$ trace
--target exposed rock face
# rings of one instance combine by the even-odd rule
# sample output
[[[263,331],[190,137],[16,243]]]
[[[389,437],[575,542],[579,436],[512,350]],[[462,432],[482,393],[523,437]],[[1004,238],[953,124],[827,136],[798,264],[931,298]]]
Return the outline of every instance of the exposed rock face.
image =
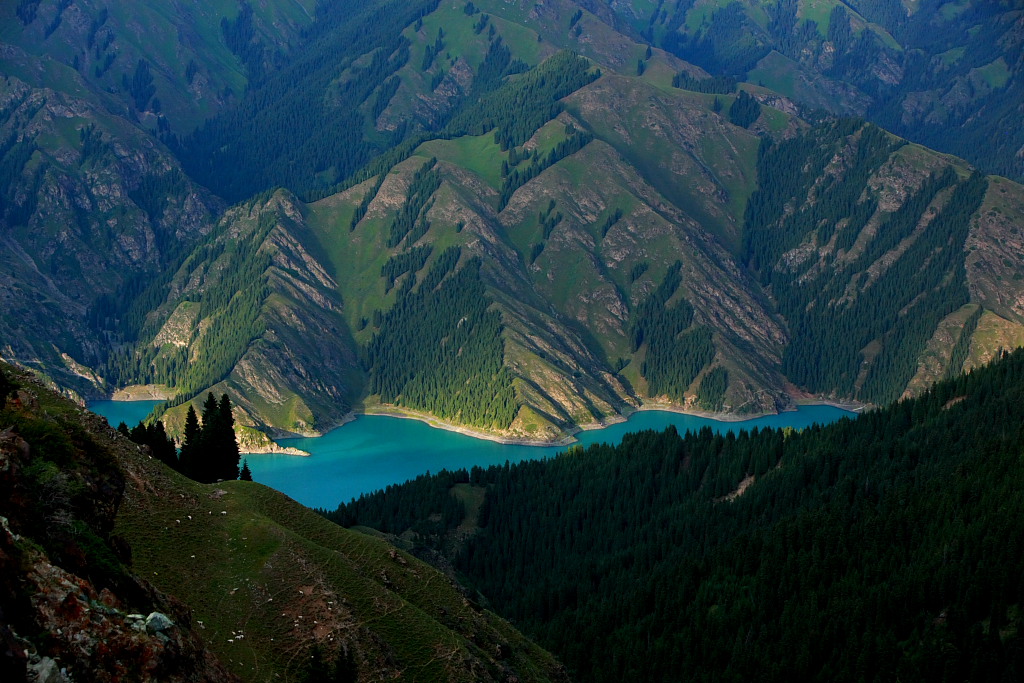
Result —
[[[8,402],[15,409],[5,415],[14,424],[0,433],[0,593],[0,638],[3,642],[0,666],[4,681],[236,681],[206,650],[202,640],[193,632],[188,608],[130,573],[125,565],[131,549],[110,534],[126,483],[110,447],[113,431],[94,417],[56,412],[49,399],[46,412],[20,397]],[[91,429],[109,432],[105,444],[76,424],[86,421]],[[42,389],[29,386],[18,393],[33,396]],[[59,410],[75,412],[64,403]],[[150,613],[144,620],[135,611]],[[116,441],[120,448],[133,447]]]
[[[153,279],[168,266],[176,248],[192,244],[212,228],[220,203],[188,180],[169,151],[147,134],[110,114],[81,88],[78,96],[32,85],[14,76],[5,76],[0,88],[0,108],[7,113],[0,125],[0,138],[12,141],[23,154],[24,162],[1,190],[9,200],[0,212],[0,299],[6,312],[0,319],[1,358],[31,362],[62,385],[84,394],[97,393],[104,380],[89,370],[106,360],[112,342],[117,342],[117,324],[112,318],[113,302],[128,303],[147,278]],[[13,60],[36,66],[34,59],[12,47]]]
[[[265,270],[239,286],[258,291],[254,305],[259,308],[252,338],[232,338],[230,352],[237,358],[217,392],[228,391],[236,410],[236,418],[242,425],[268,427],[278,433],[315,434],[341,423],[362,388],[362,378],[331,264],[322,257],[322,249],[307,225],[302,204],[292,194],[282,191],[264,200],[228,211],[221,223],[217,250],[226,244],[248,243],[253,258],[264,258]],[[192,362],[201,362],[225,350],[212,344],[207,333],[214,320],[229,328],[241,324],[229,305],[207,311],[201,319],[196,301],[233,274],[238,264],[229,265],[215,257],[195,262],[186,264],[170,283],[171,297],[153,314],[159,331],[153,340],[142,340],[142,345],[172,343],[185,347]],[[187,406],[180,406],[167,415],[168,426],[173,432],[183,425]],[[256,435],[249,433],[248,442],[256,443]]]

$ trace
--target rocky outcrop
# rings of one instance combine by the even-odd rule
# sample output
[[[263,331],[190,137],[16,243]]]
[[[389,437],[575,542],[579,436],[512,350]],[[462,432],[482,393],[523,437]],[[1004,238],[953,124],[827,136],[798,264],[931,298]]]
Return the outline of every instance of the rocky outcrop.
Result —
[[[310,659],[342,665],[348,680],[385,680],[410,676],[418,680],[566,683],[568,676],[559,663],[500,619],[469,601],[451,579],[381,540],[341,528],[275,491],[251,482],[222,482],[211,487],[187,480],[111,429],[105,420],[80,409],[0,363],[0,414],[6,427],[0,433],[0,677],[5,683],[150,681],[195,682],[302,680],[316,671]],[[8,400],[8,377],[14,377],[14,395]]]
[[[78,681],[237,681],[209,652],[193,628],[189,609],[130,572],[130,548],[111,532],[126,484],[111,446],[135,448],[116,439],[102,420],[54,399],[22,376],[22,389],[8,401],[4,430],[0,432],[0,578],[0,638],[3,642],[0,665],[4,681],[47,681],[51,683]],[[87,430],[103,430],[99,437]]]
[[[101,393],[106,379],[95,372],[124,331],[116,320],[149,281],[156,279],[170,263],[176,250],[193,244],[212,228],[221,203],[187,179],[169,151],[152,137],[110,113],[69,68],[65,76],[78,87],[62,91],[31,84],[31,77],[4,76],[0,91],[0,139],[11,145],[5,162],[21,161],[0,187],[0,297],[6,313],[0,319],[1,358],[33,365],[59,384],[85,395]],[[8,45],[9,61],[33,73],[44,66],[28,55]]]

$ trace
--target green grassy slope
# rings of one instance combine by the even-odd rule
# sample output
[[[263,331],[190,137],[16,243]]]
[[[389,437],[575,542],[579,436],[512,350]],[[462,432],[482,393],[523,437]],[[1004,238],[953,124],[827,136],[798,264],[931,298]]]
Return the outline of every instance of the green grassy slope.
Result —
[[[255,483],[232,482],[206,486],[192,483],[146,459],[127,464],[131,484],[115,530],[132,544],[134,570],[193,607],[195,619],[208,645],[235,674],[248,681],[297,680],[316,645],[322,648],[328,661],[347,650],[355,661],[360,680],[395,675],[413,681],[505,680],[512,674],[525,681],[562,680],[557,663],[504,622],[469,602],[449,578],[380,540],[340,529],[279,493]]]
[[[253,68],[231,50],[221,26],[221,19],[236,20],[241,12],[241,4],[225,0],[195,6],[164,0],[129,6],[87,0],[73,3],[43,2],[6,3],[0,11],[0,41],[17,46],[41,58],[74,67],[89,87],[99,92],[110,91],[125,111],[133,96],[122,78],[133,79],[139,60],[147,62],[157,106],[149,99],[132,109],[147,127],[155,129],[161,116],[175,133],[187,133],[244,93]],[[266,52],[260,63],[272,62],[272,52],[282,52],[313,22],[316,3],[309,0],[250,3],[252,14],[250,42]]]
[[[450,578],[380,540],[341,529],[283,495],[256,483],[234,481],[205,486],[185,479],[118,434],[101,420],[2,364],[0,368],[0,413],[6,428],[0,436],[0,452],[11,467],[0,480],[4,495],[4,586],[33,591],[33,605],[4,593],[5,623],[30,637],[21,641],[68,668],[69,674],[99,681],[119,671],[150,671],[162,680],[232,680],[227,671],[246,681],[306,681],[311,657],[316,654],[330,663],[344,654],[357,681],[397,677],[413,681],[567,681],[560,664],[502,620],[467,599]],[[124,614],[138,610],[167,612],[176,624],[163,641],[153,633],[136,634]],[[63,579],[51,562],[82,578]]]

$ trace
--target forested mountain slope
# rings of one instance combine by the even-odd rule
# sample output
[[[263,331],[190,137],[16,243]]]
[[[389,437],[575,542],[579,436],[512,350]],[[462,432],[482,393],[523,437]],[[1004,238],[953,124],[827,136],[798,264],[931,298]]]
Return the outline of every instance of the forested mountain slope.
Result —
[[[103,390],[102,368],[112,344],[133,339],[134,328],[154,302],[137,302],[137,295],[210,231],[223,203],[187,178],[176,158],[160,143],[124,119],[110,113],[104,98],[90,89],[73,70],[51,60],[35,58],[11,46],[4,46],[4,72],[0,96],[0,293],[5,309],[0,319],[0,346],[3,357],[23,359],[51,376],[60,386],[88,394]]]
[[[626,438],[620,445],[572,449],[553,459],[429,476],[367,496],[325,515],[345,525],[364,525],[441,550],[494,607],[561,657],[579,678],[598,681],[756,680],[1015,680],[1023,667],[1021,567],[1024,394],[1024,353],[1018,351],[988,366],[940,383],[920,396],[825,427],[720,435],[712,433],[643,432]]]
[[[265,193],[226,212],[212,235],[184,260],[180,267],[151,282],[144,295],[154,306],[140,332],[137,345],[116,351],[107,364],[108,380],[114,385],[137,384],[157,385],[166,394],[181,397],[169,402],[168,427],[177,432],[184,423],[185,401],[213,389],[236,396],[235,406],[242,425],[268,424],[293,433],[309,433],[340,421],[358,397],[363,382],[356,349],[342,316],[343,306],[331,264],[323,257],[322,248],[304,219],[304,207],[288,192]],[[258,433],[243,429],[245,448],[256,449],[267,445]]]
[[[774,89],[807,106],[862,116],[912,141],[964,157],[988,172],[1024,179],[1024,134],[1017,123],[1024,114],[1024,11],[1016,0],[972,1],[920,0],[662,0],[655,2],[596,2],[589,5],[606,7],[651,43],[718,75],[730,76]]]
[[[0,7],[0,41],[15,46],[42,61],[72,68],[89,89],[106,94],[114,112],[162,134],[187,134],[207,118],[238,102],[251,82],[257,82],[284,60],[289,48],[315,20],[317,3],[313,0],[263,2],[227,1],[199,4],[160,0],[140,4],[81,0],[17,0]]]
[[[4,282],[12,315],[1,321],[3,355],[40,368],[60,385],[93,395],[142,383],[171,398],[169,422],[210,388],[230,391],[249,426],[295,433],[319,432],[336,424],[348,410],[400,410],[514,439],[552,440],[644,405],[746,413],[780,410],[807,396],[880,403],[987,359],[1024,339],[1021,260],[1024,190],[1018,185],[889,134],[870,123],[812,113],[787,95],[736,79],[745,75],[708,60],[709,73],[672,54],[714,54],[716,28],[729,12],[763,18],[752,4],[713,11],[700,2],[654,9],[630,5],[432,1],[414,3],[233,5],[219,14],[157,4],[162,22],[189,36],[173,54],[137,39],[138,18],[121,6],[95,30],[152,65],[115,83],[76,63],[84,18],[96,7],[22,3],[5,39],[3,232],[10,264]],[[168,79],[208,42],[193,75],[214,84],[228,64],[244,89],[216,102],[176,95],[146,68]],[[860,41],[885,40],[885,24],[852,20]],[[156,117],[153,91],[191,112]],[[748,32],[757,50],[776,32]],[[147,109],[131,103],[148,92]]]
[[[0,445],[3,524],[0,533],[2,580],[0,631],[5,645],[0,665],[5,680],[35,680],[35,671],[51,676],[62,670],[70,680],[251,681],[372,680],[395,677],[416,681],[566,681],[564,670],[551,656],[465,596],[445,575],[377,539],[341,529],[275,491],[249,482],[196,483],[182,477],[110,427],[105,421],[44,389],[38,383],[0,363]]]

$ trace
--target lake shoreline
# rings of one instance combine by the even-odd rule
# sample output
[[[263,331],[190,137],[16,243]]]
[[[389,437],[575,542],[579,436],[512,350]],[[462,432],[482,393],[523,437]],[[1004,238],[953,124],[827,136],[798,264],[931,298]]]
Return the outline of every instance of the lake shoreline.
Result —
[[[870,406],[853,402],[843,402],[813,397],[798,397],[792,409],[775,412],[743,413],[722,413],[699,410],[676,404],[646,401],[637,406],[623,406],[622,412],[591,423],[576,426],[557,439],[548,440],[508,437],[478,429],[448,422],[429,414],[394,406],[377,405],[351,411],[325,429],[311,434],[293,434],[276,430],[277,434],[265,434],[271,445],[259,445],[250,441],[242,450],[242,455],[286,455],[304,458],[312,456],[309,452],[279,443],[281,439],[322,437],[331,432],[355,421],[360,416],[382,416],[414,420],[433,428],[503,445],[542,448],[556,448],[567,447],[580,442],[579,436],[586,432],[598,431],[629,421],[634,414],[646,412],[663,412],[735,424],[797,411],[804,406],[828,406],[857,414]],[[107,400],[126,403],[143,400],[162,400],[153,396],[160,394],[158,385],[142,385],[120,390]]]
[[[428,472],[467,470],[560,456],[569,444],[526,445],[501,443],[496,440],[477,438],[404,413],[400,415],[376,414],[371,409],[360,416],[353,414],[346,419],[354,422],[345,429],[335,429],[320,437],[280,438],[278,445],[284,448],[296,448],[311,454],[303,457],[278,452],[246,454],[254,480],[277,489],[308,506],[332,509],[340,503],[414,478]],[[853,414],[831,406],[805,405],[791,411],[760,418],[753,422],[719,421],[677,411],[656,410],[652,407],[632,412],[627,420],[620,415],[605,429],[578,430],[572,447],[586,448],[597,443],[618,444],[627,434],[644,431],[662,431],[672,426],[681,434],[709,428],[719,433],[789,426],[798,430],[813,424],[826,424]],[[122,412],[133,404],[111,402],[97,407]],[[148,409],[144,403],[133,408],[140,418]]]
[[[674,404],[651,402],[644,402],[639,406],[608,417],[601,421],[577,426],[560,439],[552,440],[513,438],[447,422],[429,414],[392,406],[376,406],[348,413],[341,421],[324,432],[320,436],[352,422],[362,415],[384,416],[414,420],[425,423],[430,427],[460,434],[474,438],[506,445],[528,446],[541,448],[569,446],[579,442],[578,435],[584,432],[596,431],[628,421],[632,415],[642,412],[665,412],[707,419],[727,423],[740,423],[797,411],[804,406],[827,406],[857,414],[869,407],[865,404],[814,398],[798,399],[793,408],[775,412],[764,411],[756,413],[725,413],[697,410]]]

